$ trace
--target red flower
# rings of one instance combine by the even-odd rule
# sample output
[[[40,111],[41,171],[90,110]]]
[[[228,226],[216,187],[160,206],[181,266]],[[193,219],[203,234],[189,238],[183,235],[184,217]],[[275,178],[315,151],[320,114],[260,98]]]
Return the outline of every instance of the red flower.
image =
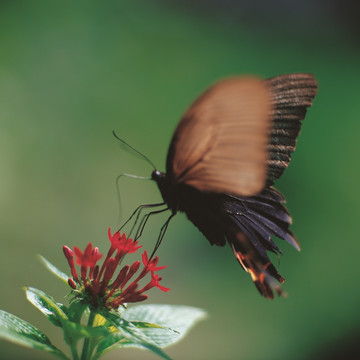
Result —
[[[165,292],[169,291],[171,289],[167,288],[166,288],[160,285],[159,282],[163,279],[157,275],[153,273],[152,274],[152,280],[141,290],[139,291],[144,292],[154,287],[158,287],[161,290]]]
[[[74,246],[74,251],[76,258],[76,264],[81,265],[81,279],[80,281],[75,268],[72,250],[66,246],[63,247],[63,251],[71,269],[72,279],[69,279],[69,286],[78,292],[82,291],[90,297],[92,306],[104,305],[109,308],[117,309],[121,305],[128,302],[136,302],[145,300],[148,296],[144,293],[154,287],[156,287],[165,292],[171,290],[158,284],[163,279],[154,273],[167,267],[168,266],[157,266],[159,258],[157,257],[149,261],[146,250],[142,255],[143,268],[135,279],[127,286],[128,282],[132,279],[139,270],[141,265],[141,261],[135,261],[131,266],[127,265],[123,266],[118,273],[118,275],[114,277],[117,267],[126,254],[136,252],[140,247],[137,242],[126,238],[126,235],[116,232],[112,235],[109,227],[108,235],[111,245],[107,255],[100,269],[97,263],[103,255],[99,253],[99,248],[93,247],[90,242],[83,252],[78,248]],[[139,282],[149,273],[151,273],[151,280],[139,290]],[[117,250],[115,257],[111,255]]]
[[[125,234],[121,235],[119,231],[115,232],[112,236],[111,233],[111,228],[109,228],[108,231],[108,236],[111,243],[111,249],[116,250],[118,250],[118,253],[133,253],[137,251],[141,246],[142,245],[138,246],[137,247],[138,241],[134,241],[131,239],[127,239]]]
[[[64,245],[63,247],[63,251],[66,258],[69,264],[73,278],[76,282],[79,282],[78,275],[75,268],[74,264],[73,255],[73,251],[68,247]]]
[[[146,268],[150,271],[158,271],[162,269],[167,268],[167,266],[157,267],[156,266],[158,262],[159,258],[157,257],[156,257],[149,261],[148,258],[148,256],[146,251],[146,249],[142,255],[142,257],[143,263],[145,267]]]
[[[95,267],[96,263],[103,255],[99,253],[99,249],[95,247],[96,248],[92,248],[92,243],[90,242],[85,249],[83,253],[79,248],[75,246],[74,249],[75,254],[76,258],[76,263],[79,265],[89,267]]]

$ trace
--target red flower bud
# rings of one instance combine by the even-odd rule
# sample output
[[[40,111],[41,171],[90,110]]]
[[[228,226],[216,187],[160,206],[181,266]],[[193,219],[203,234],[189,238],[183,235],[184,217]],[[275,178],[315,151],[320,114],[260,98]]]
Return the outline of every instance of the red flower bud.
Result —
[[[72,280],[74,279],[69,278],[68,281],[69,286],[74,289],[76,289],[76,283]]]

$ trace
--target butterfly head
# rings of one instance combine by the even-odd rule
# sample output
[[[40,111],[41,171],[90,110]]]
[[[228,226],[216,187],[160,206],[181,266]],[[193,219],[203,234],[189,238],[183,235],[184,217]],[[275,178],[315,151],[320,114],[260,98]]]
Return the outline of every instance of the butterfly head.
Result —
[[[155,169],[152,173],[151,178],[156,182],[158,186],[164,201],[173,212],[174,213],[176,213],[178,209],[178,203],[175,189],[166,173],[160,172],[161,171]]]
[[[166,173],[160,172],[160,171],[155,169],[152,173],[151,176],[152,180],[154,180],[157,184],[163,197],[165,202],[168,202],[168,195],[167,197],[168,189],[168,183]]]
[[[156,181],[158,184],[158,182],[163,180],[164,178],[165,180],[166,174],[161,172],[160,171],[155,169],[152,173],[151,176],[152,180]]]

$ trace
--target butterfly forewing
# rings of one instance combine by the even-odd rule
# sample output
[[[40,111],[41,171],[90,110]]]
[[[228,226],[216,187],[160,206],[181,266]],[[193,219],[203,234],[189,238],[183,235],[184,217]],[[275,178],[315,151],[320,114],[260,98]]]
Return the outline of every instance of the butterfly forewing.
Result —
[[[196,100],[184,115],[175,131],[169,150],[167,162],[167,174],[174,183],[183,183],[192,186],[201,191],[223,192],[246,196],[254,195],[263,189],[266,181],[267,169],[269,132],[271,125],[271,105],[268,87],[264,82],[256,78],[244,77],[235,77],[217,83]]]
[[[267,181],[269,185],[275,180],[280,177],[290,162],[292,152],[295,150],[296,140],[301,128],[301,120],[305,118],[307,107],[312,105],[313,100],[317,93],[317,82],[312,74],[293,74],[283,75],[268,79],[264,81],[268,86],[271,95],[271,118],[273,123],[270,134],[269,148],[268,175]]]

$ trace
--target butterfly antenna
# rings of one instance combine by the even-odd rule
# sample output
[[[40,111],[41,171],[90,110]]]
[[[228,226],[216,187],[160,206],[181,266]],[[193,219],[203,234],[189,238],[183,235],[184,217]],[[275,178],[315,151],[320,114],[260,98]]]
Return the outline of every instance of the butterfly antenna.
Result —
[[[117,176],[116,181],[116,185],[117,197],[119,209],[119,223],[121,220],[122,208],[121,201],[120,186],[119,181],[122,177],[126,177],[135,179],[140,180],[151,180],[151,177],[144,177],[131,174],[124,173]],[[126,223],[122,226],[125,226],[127,222],[132,218],[130,217]]]
[[[123,144],[132,150],[139,155],[152,166],[154,170],[156,170],[156,166],[154,164],[149,158],[139,151],[130,145],[122,139],[113,131],[113,133],[114,137],[120,141]]]

